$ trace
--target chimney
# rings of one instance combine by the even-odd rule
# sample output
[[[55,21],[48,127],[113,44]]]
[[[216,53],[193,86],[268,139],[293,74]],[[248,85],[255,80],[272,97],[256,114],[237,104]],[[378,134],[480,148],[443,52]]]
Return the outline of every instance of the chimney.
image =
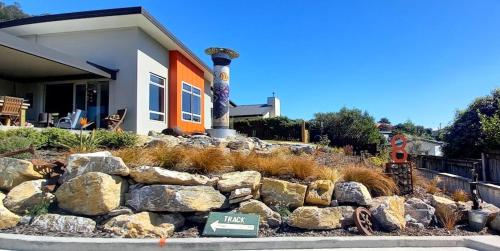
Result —
[[[273,93],[273,97],[268,97],[267,100],[267,105],[271,106],[270,115],[270,117],[276,117],[281,116],[280,109],[280,101],[277,96],[276,98]]]

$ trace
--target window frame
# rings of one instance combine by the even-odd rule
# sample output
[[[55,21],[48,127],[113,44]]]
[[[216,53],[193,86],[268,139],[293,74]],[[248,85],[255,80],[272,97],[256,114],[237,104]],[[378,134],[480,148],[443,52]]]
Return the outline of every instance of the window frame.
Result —
[[[203,95],[201,88],[199,88],[187,82],[183,81],[181,81],[181,112],[180,116],[182,121],[199,124],[203,123],[202,122],[202,101],[203,103],[202,97],[202,93]],[[184,92],[185,92],[190,95],[190,104],[191,112],[187,112],[183,111],[183,104],[184,98],[183,96]],[[193,101],[193,96],[196,96],[200,98],[199,107],[200,114],[197,114],[193,113],[194,102]],[[184,89],[184,85],[190,86],[191,90],[191,91],[186,90]],[[185,119],[184,118],[184,114],[191,116],[191,120]],[[194,116],[199,117],[199,121],[197,121],[193,120]],[[194,93],[193,89],[194,90],[198,90],[199,94]]]
[[[149,111],[148,115],[149,121],[160,122],[165,122],[166,120],[166,100],[161,101],[163,102],[163,112],[159,112],[150,110],[150,104],[151,94],[150,89],[151,85],[155,86],[161,89],[163,89],[163,94],[164,100],[166,96],[166,78],[160,76],[160,75],[150,72],[149,71],[148,80],[148,111]],[[151,80],[151,76],[153,76],[159,79],[163,80],[163,85],[160,85],[152,81]],[[150,114],[154,114],[163,116],[163,119],[161,120],[152,119]]]

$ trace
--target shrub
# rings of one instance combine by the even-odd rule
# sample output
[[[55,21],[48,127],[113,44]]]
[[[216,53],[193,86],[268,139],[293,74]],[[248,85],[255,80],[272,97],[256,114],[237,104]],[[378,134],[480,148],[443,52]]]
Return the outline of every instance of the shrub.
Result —
[[[450,230],[448,231],[454,230],[457,223],[461,218],[461,212],[459,212],[455,210],[451,210],[447,207],[445,206],[441,206],[443,207],[438,207],[436,210],[436,214],[438,219],[445,229]]]
[[[106,130],[98,129],[100,130],[96,130],[96,137],[100,139],[100,146],[106,148],[112,149],[116,149],[135,146],[138,141],[138,137],[137,134],[130,132],[118,132]]]
[[[47,136],[43,133],[42,132],[32,128],[18,128],[20,129],[9,130],[5,132],[5,136],[8,137],[22,137],[26,139],[36,146],[39,147],[45,146],[47,142]]]
[[[358,182],[366,186],[372,195],[377,196],[386,196],[393,195],[398,193],[398,188],[396,184],[393,179],[383,173],[378,169],[355,165],[350,166],[342,170],[342,177],[344,181],[351,181]]]
[[[49,212],[49,209],[51,205],[51,203],[49,200],[45,199],[39,203],[35,205],[31,208],[28,210],[27,214],[31,216],[36,216],[46,214]]]
[[[32,143],[29,139],[17,136],[9,136],[11,137],[7,137],[0,139],[0,153],[4,153],[29,147]],[[23,159],[27,159],[31,157],[31,153],[24,153],[17,155],[11,157],[13,157]]]
[[[464,191],[465,190],[460,189],[455,191],[454,191],[451,196],[454,201],[457,202],[466,202],[470,200],[470,198],[469,194]]]
[[[75,134],[69,130],[57,128],[46,128],[41,131],[45,138],[45,146],[48,147],[60,147],[60,142],[65,140],[64,139],[70,138],[75,136]]]
[[[101,140],[96,134],[94,130],[90,133],[84,133],[80,130],[80,134],[76,135],[77,134],[72,134],[59,140],[59,144],[64,147],[68,148],[71,152],[78,153],[82,153],[95,151],[100,147]]]

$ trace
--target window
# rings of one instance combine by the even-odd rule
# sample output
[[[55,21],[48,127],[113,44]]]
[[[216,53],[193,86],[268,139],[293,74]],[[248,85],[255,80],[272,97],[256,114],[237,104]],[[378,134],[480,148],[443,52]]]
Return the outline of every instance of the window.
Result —
[[[196,122],[201,122],[201,90],[198,88],[184,82],[182,84],[182,120]]]
[[[151,120],[161,121],[165,121],[165,79],[153,74],[150,74],[149,87],[149,112]]]

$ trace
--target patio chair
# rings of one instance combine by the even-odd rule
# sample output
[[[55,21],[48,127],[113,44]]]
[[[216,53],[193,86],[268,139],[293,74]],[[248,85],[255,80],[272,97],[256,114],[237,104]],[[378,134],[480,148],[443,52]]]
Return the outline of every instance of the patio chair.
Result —
[[[127,108],[123,109],[121,109],[116,112],[118,113],[109,116],[105,118],[106,123],[107,121],[108,128],[109,130],[116,131],[123,131],[122,127],[121,129],[121,125],[122,125],[127,113]]]
[[[0,107],[0,116],[5,117],[7,121],[6,125],[10,125],[11,121],[14,125],[18,125],[19,119],[21,115],[21,111],[24,100],[23,98],[12,97],[8,96],[3,96],[3,102],[4,100],[3,106]]]
[[[68,113],[68,116],[64,117],[63,117],[59,119],[56,127],[66,129],[70,129],[75,130],[73,129],[78,129],[80,125],[79,122],[80,118],[82,118],[84,114],[84,111],[79,109],[76,110],[76,111],[72,113]]]

